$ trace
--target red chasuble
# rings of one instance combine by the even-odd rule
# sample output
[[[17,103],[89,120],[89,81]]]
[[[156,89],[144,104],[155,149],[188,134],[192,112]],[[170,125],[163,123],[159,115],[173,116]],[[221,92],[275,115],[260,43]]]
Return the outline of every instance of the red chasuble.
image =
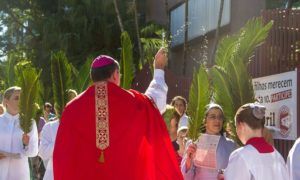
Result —
[[[112,83],[107,83],[108,111],[108,139],[109,145],[103,151],[104,161],[99,160],[101,156],[101,149],[98,148],[99,133],[96,133],[96,123],[99,130],[99,121],[96,121],[95,92],[95,86],[92,86],[67,105],[62,115],[60,124],[57,135],[53,158],[54,168],[54,180],[61,180],[137,180],[153,180],[174,180],[183,179],[176,158],[165,124],[159,112],[145,95],[132,90],[126,91]],[[105,133],[99,136],[103,137]]]

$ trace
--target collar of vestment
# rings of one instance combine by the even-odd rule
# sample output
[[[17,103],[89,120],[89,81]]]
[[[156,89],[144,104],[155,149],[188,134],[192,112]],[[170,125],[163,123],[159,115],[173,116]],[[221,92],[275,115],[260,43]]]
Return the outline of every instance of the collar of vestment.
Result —
[[[7,118],[6,119],[10,120],[11,122],[11,120],[15,121],[15,120],[19,119],[19,114],[13,115],[12,115],[6,111],[3,115],[5,115],[3,116]]]
[[[19,118],[19,114],[13,115],[12,115],[6,111],[4,114],[4,116],[10,119],[18,119]]]
[[[251,145],[256,149],[257,149],[259,153],[270,153],[274,151],[273,145],[272,147],[269,143],[265,142],[267,141],[262,137],[252,137],[254,138],[250,138],[247,142],[246,145],[250,144]]]

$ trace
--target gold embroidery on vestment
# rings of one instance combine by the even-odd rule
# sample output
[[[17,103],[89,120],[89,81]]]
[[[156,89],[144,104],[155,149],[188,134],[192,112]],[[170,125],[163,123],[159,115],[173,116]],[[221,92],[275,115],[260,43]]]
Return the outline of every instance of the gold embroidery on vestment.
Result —
[[[108,98],[107,83],[105,82],[99,82],[95,84],[95,93],[96,113],[96,147],[100,149],[101,151],[101,155],[99,159],[99,162],[104,163],[104,157],[103,152],[109,145],[109,125]]]

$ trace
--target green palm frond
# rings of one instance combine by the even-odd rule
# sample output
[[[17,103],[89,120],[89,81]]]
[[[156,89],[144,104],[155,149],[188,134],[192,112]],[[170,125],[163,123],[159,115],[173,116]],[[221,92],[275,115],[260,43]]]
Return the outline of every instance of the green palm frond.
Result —
[[[265,25],[261,17],[257,18],[254,18],[248,21],[245,26],[241,29],[237,46],[237,55],[233,57],[238,57],[238,58],[243,60],[245,63],[249,63],[249,59],[253,53],[255,48],[263,43],[266,38],[267,38],[268,34],[268,33],[273,25],[273,21],[271,21]]]
[[[210,70],[210,74],[212,78],[213,82],[214,93],[213,97],[216,103],[220,104],[223,108],[226,117],[230,127],[234,135],[235,136],[231,137],[238,141],[235,130],[234,119],[235,113],[240,106],[246,103],[253,102],[254,100],[254,94],[250,75],[247,68],[251,57],[256,47],[260,45],[267,37],[270,29],[274,23],[270,22],[264,26],[261,18],[255,18],[249,21],[248,21],[246,25],[241,29],[239,34],[224,38],[220,43],[218,47],[216,58],[216,65]],[[223,124],[226,126],[226,123]]]
[[[219,43],[218,48],[216,52],[216,59],[215,61],[216,65],[221,66],[219,67],[224,67],[228,61],[232,59],[234,54],[235,54],[236,50],[237,43],[238,37],[237,35],[231,35],[233,36],[228,36],[222,39],[223,40]]]
[[[247,64],[246,64],[241,60],[239,61],[234,62],[236,63],[231,62],[227,64],[229,65],[226,67],[228,74],[231,83],[232,89],[232,93],[236,95],[236,98],[234,99],[235,109],[239,108],[240,105],[254,101],[254,93],[251,78],[249,72],[248,74]]]
[[[233,106],[234,108],[234,97],[232,97],[237,95],[233,94],[232,93],[232,88],[230,80],[227,73],[223,68],[216,66],[215,66],[211,68],[209,72],[212,79],[213,85],[213,100],[223,108],[224,112],[226,118],[232,119],[234,115],[235,112]]]
[[[73,80],[77,79],[77,77],[79,74],[79,72],[76,68],[72,63],[69,63],[71,70],[71,77],[73,77],[72,80],[75,81]]]
[[[146,37],[153,37],[153,35],[156,35],[160,37],[160,36],[162,32],[163,27],[156,24],[151,23],[149,24],[143,28],[141,30],[141,36]]]
[[[14,70],[14,66],[15,64],[13,60],[11,60],[8,62],[7,75],[7,81],[8,87],[12,86],[15,82]]]
[[[211,93],[210,92],[210,84],[209,80],[208,75],[204,66],[200,66],[199,70],[198,71],[194,73],[192,84],[190,89],[189,96],[188,113],[190,117],[189,126],[189,130],[188,135],[191,139],[195,140],[199,137],[199,133],[200,133],[203,127],[203,122],[205,110],[205,106],[210,102]]]
[[[176,110],[175,110],[174,106],[168,105],[167,104],[166,110],[163,114],[163,118],[165,122],[168,129],[168,131],[170,126],[171,120],[173,117]]]
[[[146,62],[148,62],[148,64],[152,64],[153,62],[153,58],[155,54],[162,45],[163,42],[162,39],[154,38],[141,38],[141,42],[143,46],[143,49]],[[153,68],[152,66],[149,67]]]
[[[41,71],[37,73],[36,69],[30,66],[25,65],[21,68],[17,68],[19,69],[18,74],[19,80],[18,78],[18,83],[22,90],[22,94],[21,92],[19,107],[20,111],[20,126],[24,133],[28,133],[31,131],[33,120],[34,117],[35,119],[35,114],[37,109],[35,104],[38,96],[38,87],[39,79],[41,72]]]
[[[80,93],[86,89],[92,82],[90,76],[90,67],[93,60],[93,57],[89,56],[91,57],[88,57],[84,64],[83,64],[79,70],[75,80],[74,83],[75,81],[74,87],[76,87],[76,91],[79,93]]]
[[[249,61],[250,56],[253,54],[253,50],[262,43],[267,38],[269,30],[270,30],[273,24],[273,21],[270,21],[268,24],[264,25],[263,22],[262,18],[254,18],[250,20],[246,23],[246,24],[240,31],[237,35],[229,36],[231,37],[226,37],[219,43],[218,48],[216,54],[216,65],[224,67],[228,61],[236,61],[241,60],[245,62],[243,63],[248,63]]]
[[[6,67],[6,78],[5,83],[6,81],[6,86],[7,88],[15,85],[16,79],[15,72],[14,68],[17,63],[14,57],[10,55],[8,55],[8,59]]]
[[[52,54],[51,61],[51,70],[52,84],[54,100],[54,107],[56,111],[57,116],[60,118],[61,115],[64,108],[67,103],[67,89],[69,89],[71,85],[71,67],[65,54],[61,51]]]
[[[134,70],[133,57],[132,53],[133,51],[133,47],[129,36],[127,32],[126,31],[121,34],[122,53],[121,56],[121,72],[122,76],[121,81],[121,87],[125,88],[126,89],[130,89],[131,87],[132,81],[134,77]]]
[[[164,31],[164,29],[160,26],[153,24],[149,24],[141,30],[141,42],[143,47],[144,57],[147,63],[150,64],[151,72],[153,72],[153,68],[152,66],[154,54],[162,47],[167,47],[167,36],[164,40],[164,38],[162,38]],[[141,66],[140,64],[140,68],[144,65],[142,64]]]
[[[38,95],[36,103],[39,105],[43,105],[46,100],[44,99],[45,97],[45,91],[44,91],[45,89],[42,82],[41,78],[39,78],[38,89]],[[42,109],[43,111],[43,108]]]

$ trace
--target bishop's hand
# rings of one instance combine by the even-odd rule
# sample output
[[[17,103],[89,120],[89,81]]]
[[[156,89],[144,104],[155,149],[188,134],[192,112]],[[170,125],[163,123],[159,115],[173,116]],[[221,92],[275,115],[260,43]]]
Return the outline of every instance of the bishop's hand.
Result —
[[[155,54],[154,64],[154,68],[157,69],[164,69],[167,64],[168,59],[167,54],[167,50],[164,48],[160,48],[156,55]]]

